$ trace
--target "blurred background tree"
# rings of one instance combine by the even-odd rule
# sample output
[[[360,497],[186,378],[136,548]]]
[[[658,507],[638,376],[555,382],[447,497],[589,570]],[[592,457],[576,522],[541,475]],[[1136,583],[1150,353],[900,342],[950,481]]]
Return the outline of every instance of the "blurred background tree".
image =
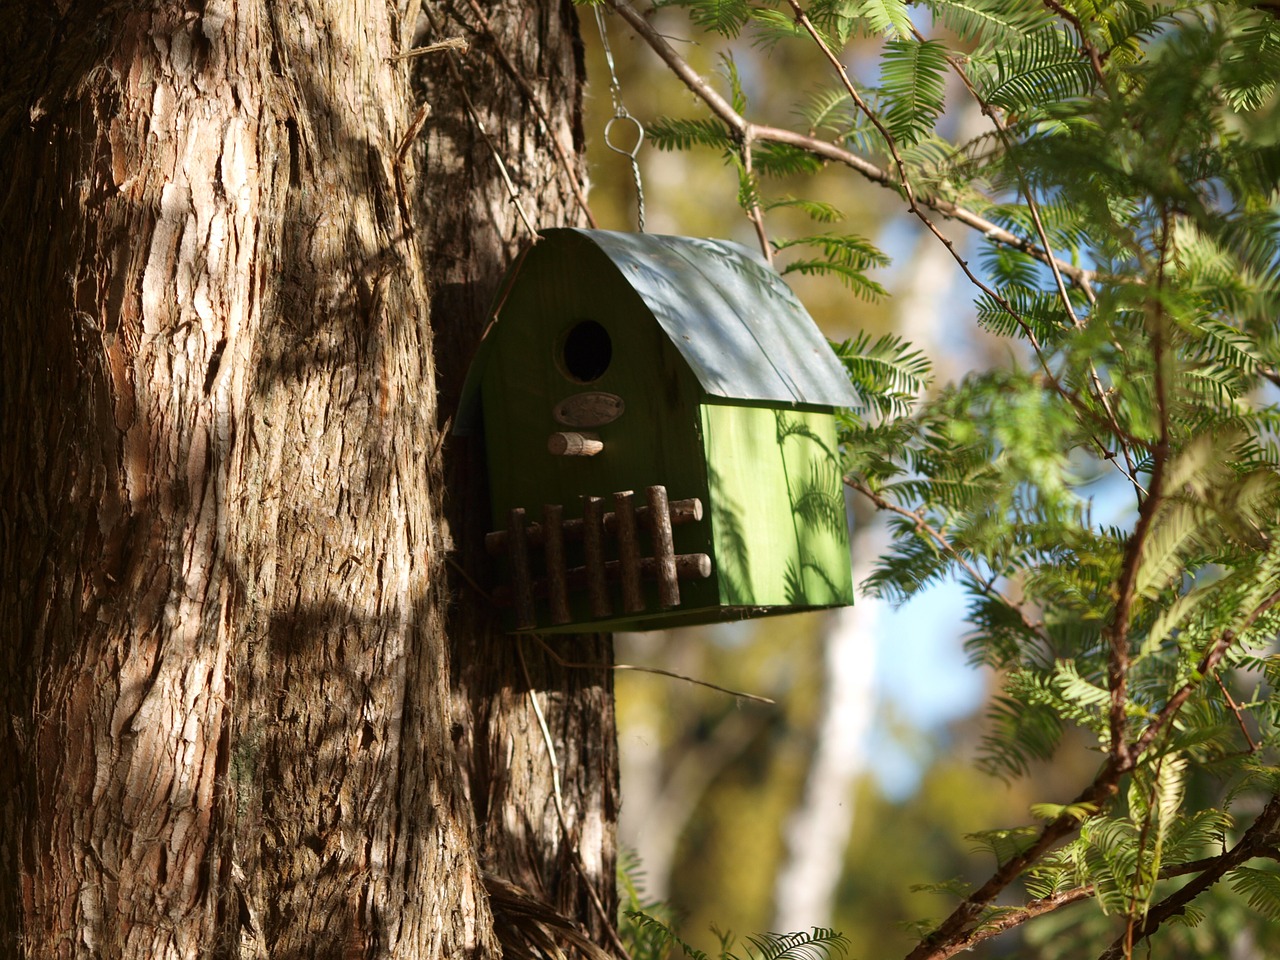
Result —
[[[932,384],[900,419],[865,411],[850,427],[854,563],[866,589],[849,612],[619,638],[619,657],[776,699],[770,707],[640,673],[618,677],[625,841],[637,851],[650,896],[669,901],[688,941],[711,950],[713,924],[740,932],[831,924],[848,935],[852,956],[952,955],[924,937],[997,868],[1042,834],[1071,852],[1026,887],[1006,880],[947,934],[986,955],[1051,958],[1132,951],[1151,913],[1202,868],[1160,881],[1160,871],[1231,849],[1275,802],[1273,689],[1275,476],[1277,91],[1280,33],[1271,15],[1234,5],[1000,1],[786,3],[686,0],[638,13],[601,3],[623,103],[650,131],[639,156],[649,231],[770,241],[780,269],[812,255],[788,240],[827,233],[862,238],[888,256],[834,261],[850,270],[790,272],[788,279],[832,340],[899,333],[932,361]],[[1159,956],[1267,957],[1279,950],[1280,886],[1271,839],[1262,853],[1159,928]],[[591,203],[603,228],[635,229],[636,197],[629,164],[603,141],[615,104],[593,10],[582,8],[592,88],[587,124],[594,181]],[[740,119],[812,138],[808,151],[759,138],[752,146],[671,64],[708,83]],[[815,160],[814,141],[846,151],[884,175],[880,184],[849,164]],[[1057,897],[1064,908],[1024,926],[1015,908]],[[1223,465],[1230,495],[1212,503],[1203,478]],[[1252,534],[1233,539],[1210,529],[1244,515]],[[1144,590],[1121,618],[1117,598],[1138,579]],[[963,940],[986,925],[1008,923],[1009,936]],[[1182,849],[1160,849],[1164,830],[1191,837]],[[1246,439],[1188,454],[1228,430]],[[1181,454],[1181,486],[1157,488]],[[950,541],[916,536],[929,519]],[[848,87],[823,51],[824,44],[848,70]],[[963,435],[946,424],[969,417],[976,427]],[[1196,672],[1229,632],[1209,671]]]

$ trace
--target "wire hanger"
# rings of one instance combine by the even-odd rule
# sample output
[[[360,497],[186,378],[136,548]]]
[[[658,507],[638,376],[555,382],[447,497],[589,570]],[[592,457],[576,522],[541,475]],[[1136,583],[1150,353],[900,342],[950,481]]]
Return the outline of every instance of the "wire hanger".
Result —
[[[615,113],[606,124],[604,134],[605,142],[609,149],[628,158],[631,164],[637,199],[637,220],[638,232],[645,233],[645,201],[641,173],[637,158],[645,138],[645,129],[638,119],[629,114],[622,100],[622,92],[614,61],[600,4],[596,4],[593,8],[610,76],[610,91]],[[630,147],[625,146],[627,134],[626,128],[628,124],[633,127],[634,141]],[[623,138],[622,144],[617,141],[619,137]]]

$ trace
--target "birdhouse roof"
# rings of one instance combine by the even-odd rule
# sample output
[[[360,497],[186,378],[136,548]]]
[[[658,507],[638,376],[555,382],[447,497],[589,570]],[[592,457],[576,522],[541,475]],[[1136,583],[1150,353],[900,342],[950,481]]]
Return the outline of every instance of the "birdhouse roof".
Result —
[[[602,231],[579,231],[603,250],[638,294],[689,365],[706,393],[721,397],[849,407],[857,402],[849,378],[809,314],[777,272],[740,244],[720,240]]]
[[[814,321],[778,273],[747,248],[730,241],[568,228],[545,230],[538,244],[569,245],[584,238],[604,253],[638,295],[689,366],[703,389],[710,395],[731,399],[831,406],[854,406],[858,401],[846,373]],[[464,429],[473,418],[471,409],[486,351],[482,344],[464,391],[458,425]],[[503,320],[500,303],[496,323],[487,336],[498,334]],[[506,285],[519,282],[520,263]]]

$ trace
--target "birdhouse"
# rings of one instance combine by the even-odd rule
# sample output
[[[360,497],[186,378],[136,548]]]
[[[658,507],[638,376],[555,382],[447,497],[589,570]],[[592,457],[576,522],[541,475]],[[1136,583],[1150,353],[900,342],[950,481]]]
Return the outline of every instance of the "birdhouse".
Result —
[[[508,607],[510,629],[547,632],[659,629],[851,604],[851,567],[833,408],[856,402],[847,378],[822,334],[778,274],[740,245],[712,240],[567,229],[547,230],[510,270],[464,389],[456,433],[484,433],[494,524],[485,541],[500,573],[495,602]]]

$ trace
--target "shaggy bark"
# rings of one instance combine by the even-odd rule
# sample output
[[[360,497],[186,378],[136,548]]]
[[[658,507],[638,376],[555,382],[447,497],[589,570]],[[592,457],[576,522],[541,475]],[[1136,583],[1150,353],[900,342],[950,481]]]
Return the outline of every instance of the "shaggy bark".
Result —
[[[457,193],[416,206],[415,152],[407,147],[418,104],[402,52],[417,4],[331,0],[109,4],[0,2],[0,223],[0,444],[0,615],[6,714],[0,752],[0,949],[29,957],[448,957],[497,954],[478,864],[505,835],[477,825],[454,744],[457,727],[444,618],[446,553],[427,269],[413,219],[466,220],[484,201]],[[556,688],[569,716],[610,715],[607,682]],[[509,754],[528,757],[530,783],[546,780],[540,740],[513,723],[502,728]],[[528,850],[560,857],[560,834],[533,815]],[[610,781],[608,749],[592,764],[598,805]]]
[[[446,444],[447,510],[455,552],[451,573],[458,601],[451,606],[449,624],[454,670],[456,732],[481,833],[481,855],[485,868],[521,886],[566,916],[582,919],[598,941],[607,944],[613,919],[618,767],[613,709],[612,642],[608,635],[549,639],[554,655],[538,642],[504,636],[485,593],[492,579],[481,538],[490,527],[480,438],[451,437]],[[466,56],[423,63],[424,96],[433,111],[426,135],[424,222],[428,237],[439,355],[457,360],[441,364],[441,424],[446,427],[457,408],[464,376],[505,269],[532,239],[515,206],[518,202],[535,228],[584,225],[584,214],[571,187],[586,180],[582,166],[582,50],[571,0],[498,9],[464,1],[428,7],[422,25],[425,42],[462,36],[472,45]],[[547,722],[558,764],[567,838],[558,820],[552,766],[531,698],[536,697]],[[514,203],[499,168],[499,158],[519,193]],[[601,665],[599,670],[563,666],[557,660]],[[568,171],[559,157],[578,158]]]

